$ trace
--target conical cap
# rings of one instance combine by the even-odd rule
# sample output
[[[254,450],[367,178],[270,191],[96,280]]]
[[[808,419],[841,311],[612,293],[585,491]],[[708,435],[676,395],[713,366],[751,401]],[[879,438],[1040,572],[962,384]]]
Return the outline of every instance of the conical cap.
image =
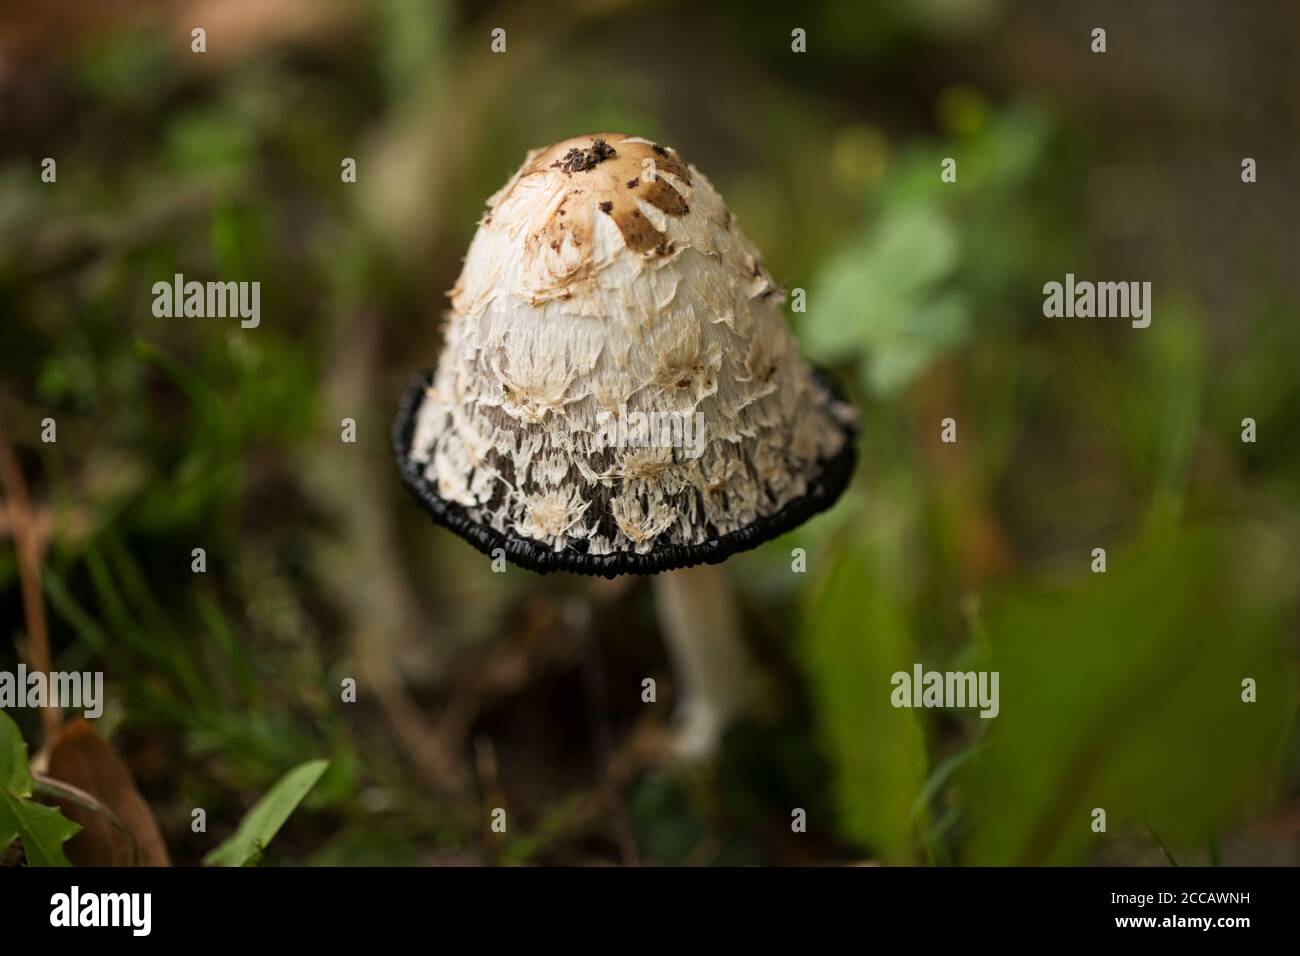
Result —
[[[404,476],[433,515],[488,553],[500,546],[508,557],[535,570],[563,569],[589,573],[649,572],[717,560],[788,529],[835,500],[852,472],[854,415],[801,356],[780,308],[784,297],[708,179],[675,152],[644,138],[596,133],[530,152],[520,170],[490,199],[453,290],[444,349],[435,374],[412,387],[395,430],[395,447]]]

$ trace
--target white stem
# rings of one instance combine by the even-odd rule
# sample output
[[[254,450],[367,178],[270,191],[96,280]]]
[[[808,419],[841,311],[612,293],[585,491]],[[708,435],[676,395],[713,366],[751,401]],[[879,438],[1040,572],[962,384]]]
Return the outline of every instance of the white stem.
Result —
[[[681,756],[697,758],[713,753],[724,729],[746,706],[755,687],[755,671],[739,629],[736,602],[725,573],[717,565],[704,565],[656,575],[653,581],[659,616],[679,687],[677,719],[679,725],[677,749]]]

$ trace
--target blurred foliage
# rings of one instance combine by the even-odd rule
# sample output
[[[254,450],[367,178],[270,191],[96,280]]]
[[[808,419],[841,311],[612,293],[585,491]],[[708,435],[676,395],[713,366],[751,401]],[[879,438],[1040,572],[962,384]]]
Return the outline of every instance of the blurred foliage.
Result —
[[[1275,535],[1203,527],[1171,534],[1112,556],[1106,573],[1069,587],[1041,587],[1008,598],[991,627],[994,665],[1002,674],[1003,714],[989,733],[989,746],[969,768],[970,837],[966,850],[970,862],[1003,865],[1071,862],[1086,853],[1093,807],[1106,810],[1108,827],[1148,827],[1173,845],[1196,847],[1267,803],[1288,713],[1281,638],[1286,610],[1294,600],[1295,582],[1280,570],[1297,558]],[[1258,702],[1242,703],[1243,679],[1259,684]]]
[[[915,145],[878,184],[863,220],[869,223],[859,238],[843,245],[818,272],[809,296],[816,304],[803,328],[809,353],[828,362],[860,354],[862,387],[881,396],[893,395],[969,339],[973,314],[996,322],[1001,315],[1026,313],[1014,290],[1034,289],[1033,278],[1043,274],[1053,240],[1049,217],[1061,214],[1060,201],[1042,188],[1053,170],[1046,147],[1051,124],[1041,111],[1029,107],[1011,108],[988,122],[982,100],[961,89],[947,93],[947,100],[970,100],[948,120],[955,138],[942,148]],[[1000,229],[997,243],[981,241],[981,233],[996,216]],[[935,184],[944,160],[953,162],[954,182]]]
[[[820,591],[812,596],[806,654],[813,690],[823,721],[827,749],[838,772],[835,788],[839,827],[848,839],[873,849],[887,862],[908,862],[915,845],[914,830],[927,826],[925,818],[917,818],[916,807],[928,766],[920,720],[913,709],[894,709],[881,689],[889,687],[890,676],[899,670],[910,671],[916,653],[902,609],[889,600],[888,569],[881,556],[866,549],[848,549],[839,554]]]
[[[1196,96],[1228,82],[1212,63],[1178,74],[1176,99],[1139,73],[1124,94],[1145,111],[1129,128],[1089,62],[1058,35],[1037,33],[1031,5],[990,1],[814,5],[797,13],[810,53],[789,54],[790,10],[778,3],[544,5],[231,0],[205,59],[188,53],[191,9],[10,32],[0,11],[0,55],[12,58],[0,159],[0,364],[6,428],[34,488],[56,668],[106,670],[110,701],[101,725],[130,765],[179,863],[199,863],[242,817],[236,863],[284,819],[245,810],[290,772],[320,777],[289,795],[303,802],[267,852],[267,862],[342,864],[644,862],[677,864],[1154,862],[1163,858],[1294,863],[1299,782],[1294,575],[1300,532],[1298,291],[1262,230],[1245,270],[1207,268],[1224,256],[1205,240],[1276,208],[1294,223],[1296,201],[1263,182],[1231,209],[1201,203],[1200,180],[1176,180],[1177,147],[1205,150]],[[766,702],[710,767],[627,766],[647,714],[633,691],[647,673],[671,683],[643,582],[605,597],[578,581],[494,573],[462,544],[415,515],[390,466],[386,429],[406,377],[436,360],[441,309],[483,205],[530,148],[600,128],[668,141],[709,175],[782,284],[807,290],[807,311],[790,319],[808,353],[835,372],[863,413],[862,467],[841,504],[792,534],[733,561],[749,633],[771,677]],[[1066,273],[1158,278],[1153,326],[1043,320],[1041,285]],[[998,718],[889,706],[890,675],[919,661],[928,669],[998,669],[1004,696]],[[174,275],[262,282],[262,325],[154,319],[148,290]],[[1151,223],[1140,241],[1107,232],[1108,179],[1142,164],[1120,218]],[[0,549],[0,599],[11,636],[26,635],[12,549]],[[489,833],[483,819],[497,805],[510,809],[509,835]],[[1224,53],[1234,75],[1250,73],[1257,51]],[[444,745],[471,783],[458,791],[436,745]],[[1202,206],[1221,218],[1189,236],[1184,226]],[[340,707],[341,679],[375,691]],[[42,157],[58,157],[58,186],[39,182]],[[206,807],[213,833],[193,834],[190,810]],[[359,444],[340,446],[341,418],[358,421]],[[508,29],[508,53],[490,54],[489,30]],[[1090,832],[1092,807],[1108,809],[1108,834]],[[1244,676],[1258,679],[1259,703],[1240,703]],[[1088,554],[1108,549],[1108,572],[1089,574]],[[58,419],[58,444],[39,442],[44,417]],[[790,573],[794,546],[807,549],[808,574]],[[340,183],[342,158],[357,159],[358,183]],[[958,442],[938,441],[944,417],[957,420]],[[1241,442],[1242,418],[1257,421],[1259,441]],[[807,810],[808,833],[790,832],[794,809]],[[193,548],[206,548],[207,572],[191,573]]]

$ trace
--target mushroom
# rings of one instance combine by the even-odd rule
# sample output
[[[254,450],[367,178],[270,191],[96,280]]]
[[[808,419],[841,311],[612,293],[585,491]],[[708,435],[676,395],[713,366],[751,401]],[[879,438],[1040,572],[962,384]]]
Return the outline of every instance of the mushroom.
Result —
[[[734,598],[717,563],[793,528],[837,500],[854,470],[856,415],[800,354],[779,308],[785,298],[708,179],[673,150],[636,136],[597,133],[530,152],[518,172],[489,201],[453,289],[444,348],[435,372],[419,373],[405,392],[392,434],[401,477],[432,517],[482,551],[538,572],[565,571],[588,575],[655,574],[657,607],[679,683],[678,751],[706,755],[750,697],[753,669],[740,634]]]

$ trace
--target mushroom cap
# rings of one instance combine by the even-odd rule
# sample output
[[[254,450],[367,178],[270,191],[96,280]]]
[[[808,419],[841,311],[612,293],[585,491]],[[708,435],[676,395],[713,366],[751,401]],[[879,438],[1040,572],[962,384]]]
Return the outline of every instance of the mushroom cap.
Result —
[[[402,478],[433,517],[490,555],[499,547],[510,561],[540,572],[561,570],[609,577],[714,563],[789,530],[836,501],[854,470],[856,414],[800,355],[779,306],[785,299],[707,178],[672,150],[643,138],[608,133],[580,136],[528,154],[520,170],[489,201],[452,292],[445,344],[436,372],[417,375],[405,393],[392,433]]]

